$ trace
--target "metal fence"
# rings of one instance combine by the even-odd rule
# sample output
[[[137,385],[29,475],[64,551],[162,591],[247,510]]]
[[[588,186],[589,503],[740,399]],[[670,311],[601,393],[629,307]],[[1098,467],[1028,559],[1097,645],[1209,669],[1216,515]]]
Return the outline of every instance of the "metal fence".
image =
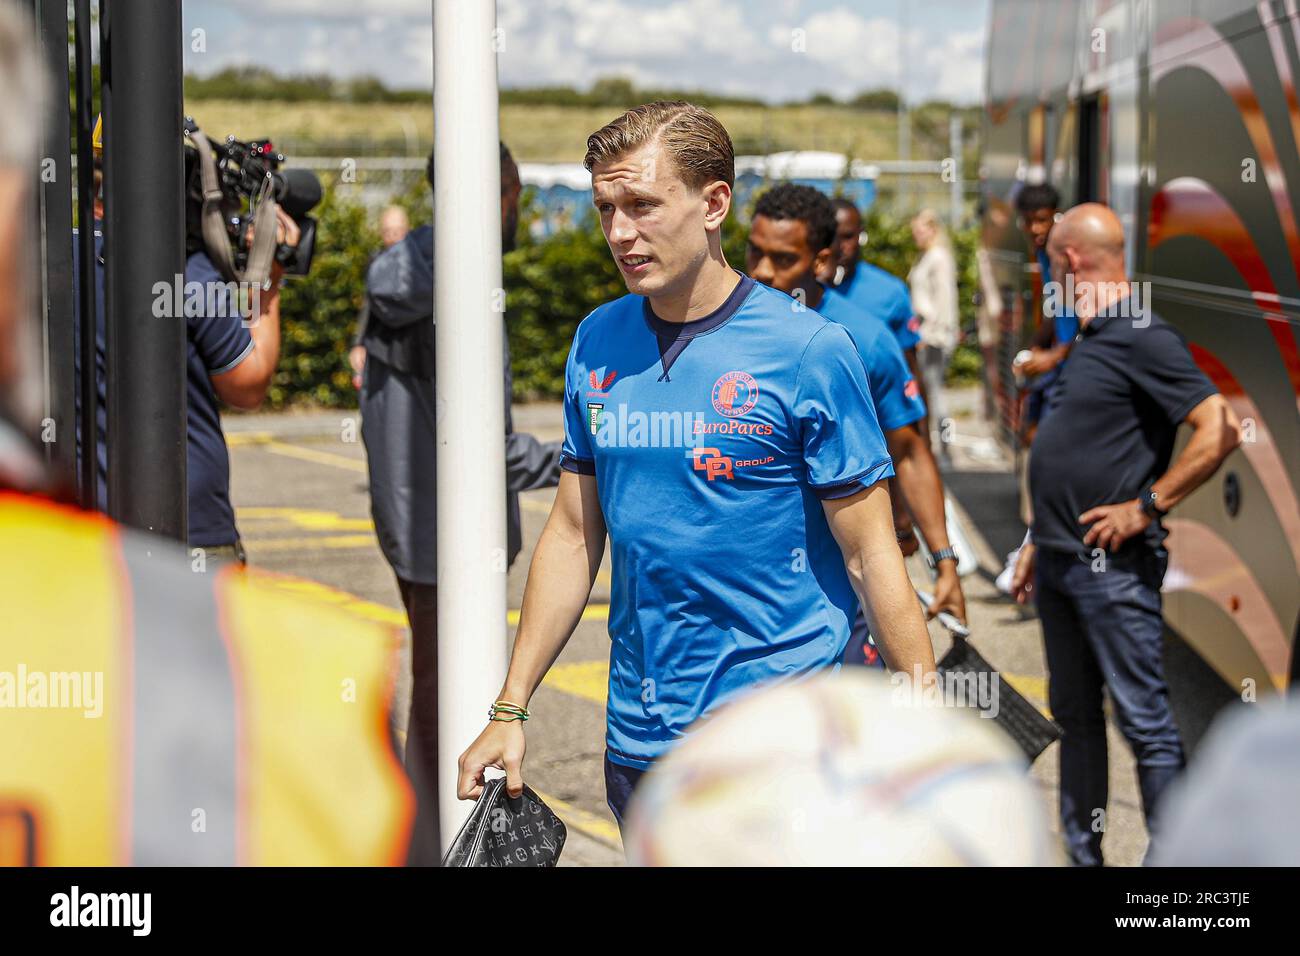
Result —
[[[940,161],[883,161],[870,164],[877,174],[870,195],[856,196],[866,205],[878,202],[893,215],[901,218],[910,216],[923,208],[933,208],[955,226],[971,219],[978,192],[978,181],[960,178],[960,167],[955,177]],[[362,203],[372,214],[424,182],[427,157],[396,156],[380,157],[309,156],[292,156],[289,165],[313,170],[326,188],[333,188],[339,198]],[[547,209],[554,209],[554,215],[544,223],[544,231],[548,233],[575,221],[581,202],[575,202],[573,191],[547,182],[530,183],[530,176],[524,175],[525,186],[534,185],[538,190],[540,204]],[[547,198],[553,190],[556,194],[553,202]],[[557,195],[562,188],[566,195]]]

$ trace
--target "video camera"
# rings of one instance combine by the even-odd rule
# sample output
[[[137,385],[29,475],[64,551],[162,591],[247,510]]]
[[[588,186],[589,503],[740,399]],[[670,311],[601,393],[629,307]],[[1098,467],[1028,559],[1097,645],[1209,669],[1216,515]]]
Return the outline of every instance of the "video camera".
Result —
[[[222,224],[231,246],[228,258],[241,275],[248,268],[250,255],[248,232],[256,217],[258,208],[269,196],[299,225],[300,237],[297,246],[277,245],[274,256],[287,274],[307,275],[312,262],[316,232],[316,220],[307,215],[322,199],[321,185],[315,174],[305,169],[280,169],[286,157],[274,149],[271,140],[262,139],[243,142],[230,135],[222,144],[207,140],[192,117],[185,117],[184,132],[196,145],[185,145],[185,168],[187,199],[187,255],[199,250],[207,251],[214,259],[227,258],[209,247],[214,240],[214,230],[209,230],[205,242],[203,165],[199,151],[207,144],[215,160],[216,183],[221,193],[220,211]]]

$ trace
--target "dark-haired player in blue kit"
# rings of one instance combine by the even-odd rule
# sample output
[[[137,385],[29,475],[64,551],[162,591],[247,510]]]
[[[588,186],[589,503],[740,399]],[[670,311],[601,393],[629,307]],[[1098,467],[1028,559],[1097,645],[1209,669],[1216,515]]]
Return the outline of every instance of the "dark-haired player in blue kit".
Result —
[[[920,387],[922,400],[926,400],[916,352],[919,341],[919,318],[913,309],[907,283],[889,272],[863,260],[861,256],[862,228],[861,214],[852,202],[838,197],[831,200],[835,217],[835,231],[831,257],[818,276],[851,301],[858,308],[885,323],[893,334],[903,353],[914,379]]]
[[[887,665],[914,678],[933,675],[933,650],[896,542],[886,481],[894,470],[869,395],[866,372],[846,330],[811,311],[792,316],[788,298],[734,271],[721,253],[721,229],[730,207],[734,167],[731,139],[711,113],[685,103],[653,103],[629,111],[589,137],[586,161],[604,234],[631,294],[596,309],[578,328],[566,370],[564,475],[531,565],[511,665],[488,726],[460,758],[459,797],[477,798],[488,766],[505,768],[509,793],[522,792],[523,719],[531,696],[580,620],[608,538],[612,549],[611,642],[605,769],[608,803],[619,821],[638,779],[697,719],[744,691],[772,681],[797,679],[839,666],[860,601]]]
[[[942,481],[928,442],[918,426],[925,418],[925,406],[899,347],[886,325],[852,304],[848,299],[816,281],[832,259],[836,220],[831,200],[812,187],[783,183],[763,193],[756,202],[747,247],[747,272],[756,280],[794,297],[787,305],[791,314],[810,309],[848,329],[867,370],[874,409],[895,465],[901,500],[894,499],[895,512],[904,503],[930,546],[937,576],[930,616],[946,610],[964,622],[966,614],[955,552],[948,543]],[[859,615],[845,662],[876,663],[876,651],[867,639],[866,621]]]

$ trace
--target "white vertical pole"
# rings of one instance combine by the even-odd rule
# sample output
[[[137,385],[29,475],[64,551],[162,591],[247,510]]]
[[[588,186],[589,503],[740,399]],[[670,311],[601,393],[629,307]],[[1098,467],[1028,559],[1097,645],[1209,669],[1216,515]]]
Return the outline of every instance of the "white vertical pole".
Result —
[[[435,227],[437,434],[437,526],[439,673],[439,778],[440,834],[445,849],[472,807],[455,799],[456,759],[486,725],[485,713],[503,684],[507,662],[506,613],[506,542],[503,377],[503,318],[495,0],[434,0]]]

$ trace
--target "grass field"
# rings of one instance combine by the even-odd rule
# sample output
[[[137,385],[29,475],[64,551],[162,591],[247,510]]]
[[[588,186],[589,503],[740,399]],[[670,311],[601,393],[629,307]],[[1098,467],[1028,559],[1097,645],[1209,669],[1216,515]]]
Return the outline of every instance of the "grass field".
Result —
[[[294,103],[267,101],[206,100],[186,102],[186,109],[210,136],[269,137],[287,154],[352,156],[375,155],[427,155],[432,145],[433,122],[429,106],[407,104]],[[869,160],[894,158],[897,154],[897,116],[888,112],[867,112],[832,106],[790,106],[786,107],[719,107],[715,112],[733,137],[738,154],[757,154],[790,149],[833,150]],[[501,134],[521,162],[581,162],[587,135],[617,115],[618,109],[506,105],[501,108]],[[926,135],[925,124],[918,120],[913,131],[913,158],[935,159],[946,155],[947,140]]]

